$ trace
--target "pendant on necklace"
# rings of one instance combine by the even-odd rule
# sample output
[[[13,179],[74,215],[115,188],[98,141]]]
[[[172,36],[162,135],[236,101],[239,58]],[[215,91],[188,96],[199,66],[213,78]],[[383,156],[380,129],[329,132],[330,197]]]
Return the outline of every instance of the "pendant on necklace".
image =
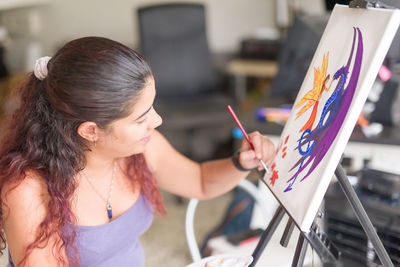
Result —
[[[112,206],[109,204],[107,204],[106,209],[107,207],[108,218],[111,219],[112,219]]]

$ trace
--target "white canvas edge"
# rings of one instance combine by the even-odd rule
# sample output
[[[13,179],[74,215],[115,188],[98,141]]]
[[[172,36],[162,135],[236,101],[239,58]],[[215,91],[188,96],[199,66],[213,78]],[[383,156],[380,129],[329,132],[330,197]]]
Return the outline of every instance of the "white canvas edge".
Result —
[[[394,37],[396,33],[392,28],[400,24],[400,10],[388,10],[382,9],[382,11],[389,11],[393,13],[383,35],[379,45],[379,50],[383,51],[379,55],[375,54],[371,63],[368,67],[364,81],[360,84],[358,96],[352,101],[351,107],[347,113],[345,121],[349,120],[355,122],[351,124],[349,123],[344,124],[347,127],[342,127],[338,135],[343,140],[348,140],[345,142],[338,142],[335,140],[340,151],[344,151],[344,150],[356,124],[357,119],[368,96],[371,87],[377,76],[371,73],[377,74],[385,57]],[[309,232],[310,228],[328,187],[330,183],[331,179],[326,179],[322,177],[322,182],[317,186],[317,190],[312,199],[311,204],[307,209],[306,214],[302,222],[299,226],[303,232]],[[336,153],[332,155],[331,159],[327,165],[327,170],[324,175],[326,175],[335,171],[337,165],[331,162],[340,162],[341,154]],[[320,48],[318,45],[315,55],[318,55]],[[318,203],[317,207],[313,206],[312,203]],[[369,88],[368,90],[364,88]]]

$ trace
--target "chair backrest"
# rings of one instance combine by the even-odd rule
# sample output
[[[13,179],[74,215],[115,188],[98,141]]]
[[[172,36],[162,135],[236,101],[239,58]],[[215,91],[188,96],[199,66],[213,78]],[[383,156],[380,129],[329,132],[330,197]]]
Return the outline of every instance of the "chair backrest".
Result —
[[[184,97],[197,97],[201,94],[207,94],[212,91],[216,90],[216,75],[213,65],[211,53],[208,44],[206,32],[206,27],[205,10],[203,5],[199,4],[175,3],[177,4],[165,4],[142,7],[137,10],[139,22],[140,42],[140,50],[149,63],[152,69],[156,80],[157,94],[160,99],[172,100]]]
[[[290,102],[294,102],[302,83],[324,30],[328,20],[328,16],[313,16],[301,14],[295,17],[293,24],[289,29],[287,34],[287,38],[282,48],[279,58],[279,70],[270,88],[270,97],[281,97],[285,98]]]

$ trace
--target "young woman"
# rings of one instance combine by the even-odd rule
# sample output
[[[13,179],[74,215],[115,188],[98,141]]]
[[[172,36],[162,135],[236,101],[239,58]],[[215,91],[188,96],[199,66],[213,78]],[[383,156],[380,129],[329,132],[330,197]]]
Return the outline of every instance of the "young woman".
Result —
[[[230,190],[248,174],[248,170],[259,167],[259,159],[270,162],[274,153],[274,147],[268,139],[256,132],[249,134],[256,151],[251,150],[246,142],[242,143],[236,166],[230,158],[206,162],[199,164],[178,153],[156,129],[163,122],[152,105],[156,96],[156,85],[150,68],[139,54],[125,46],[112,40],[96,37],[86,37],[69,42],[51,58],[47,57],[37,60],[33,74],[29,75],[20,89],[20,105],[14,114],[2,139],[0,151],[1,227],[5,231],[0,233],[2,250],[7,242],[10,255],[10,266],[131,266],[144,266],[144,254],[137,238],[150,227],[154,211],[165,213],[159,188],[187,198],[205,199],[214,197]]]

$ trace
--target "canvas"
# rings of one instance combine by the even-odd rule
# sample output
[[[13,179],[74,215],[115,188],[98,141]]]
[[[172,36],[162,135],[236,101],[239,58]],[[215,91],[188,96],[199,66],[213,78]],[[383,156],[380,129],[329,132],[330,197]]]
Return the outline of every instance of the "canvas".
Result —
[[[331,15],[300,89],[288,120],[283,130],[274,160],[271,166],[271,172],[264,175],[264,181],[278,200],[302,231],[308,232],[312,223],[360,113],[368,94],[400,23],[400,10],[370,9],[356,9],[341,5],[336,5]]]

